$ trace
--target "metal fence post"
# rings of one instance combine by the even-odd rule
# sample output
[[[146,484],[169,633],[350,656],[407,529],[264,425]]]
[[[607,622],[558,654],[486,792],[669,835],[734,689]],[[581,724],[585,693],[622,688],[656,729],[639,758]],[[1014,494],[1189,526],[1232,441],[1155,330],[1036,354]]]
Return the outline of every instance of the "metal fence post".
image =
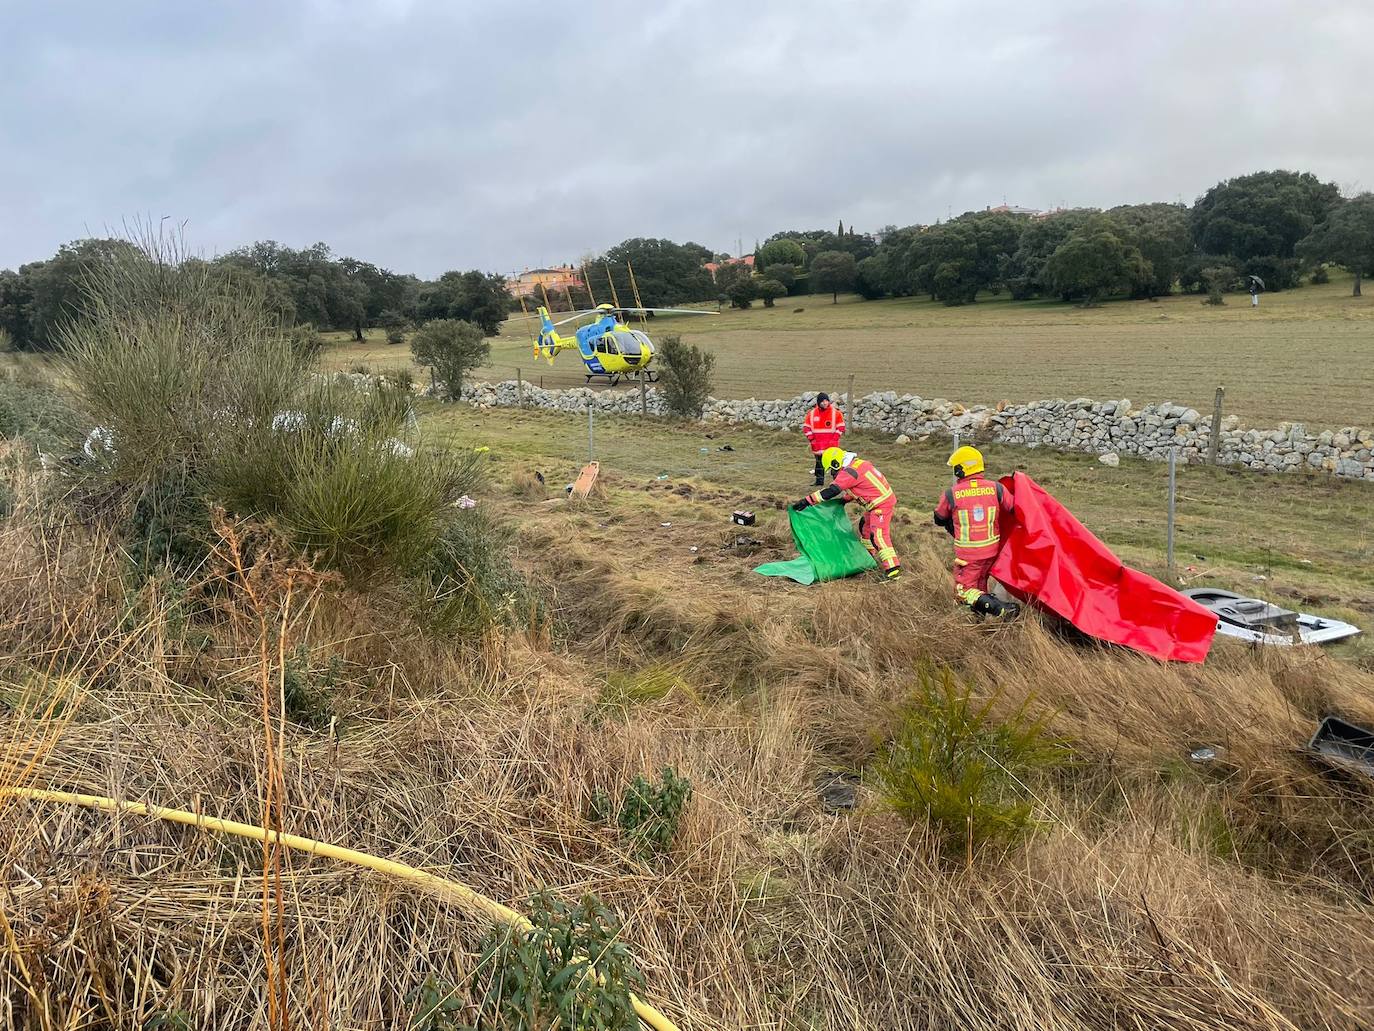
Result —
[[[648,413],[647,404],[647,390],[645,374],[642,371],[639,377],[639,388],[641,408],[641,416],[646,418]]]
[[[523,384],[522,371],[520,367],[516,367],[517,379],[517,392],[518,406],[521,410],[525,407],[524,400]]]
[[[1172,575],[1175,567],[1174,550],[1176,493],[1176,463],[1178,451],[1177,447],[1171,447],[1169,452],[1168,465],[1168,500],[1166,546],[1167,566]]]
[[[853,420],[854,415],[852,407],[852,400],[854,385],[854,374],[850,373],[848,377],[848,384],[846,392],[844,414],[846,419]]]
[[[589,398],[588,405],[588,431],[589,463],[594,461],[594,410],[592,402]]]
[[[1221,426],[1224,391],[1224,386],[1218,386],[1215,395],[1214,409],[1208,451],[1208,464],[1213,466],[1217,464],[1220,441]]]

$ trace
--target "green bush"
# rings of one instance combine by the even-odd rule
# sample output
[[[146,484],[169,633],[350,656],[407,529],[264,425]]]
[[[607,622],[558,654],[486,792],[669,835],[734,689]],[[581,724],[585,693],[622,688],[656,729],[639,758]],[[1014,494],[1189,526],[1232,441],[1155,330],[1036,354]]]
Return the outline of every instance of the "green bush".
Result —
[[[732,306],[741,310],[750,308],[755,295],[755,285],[751,279],[746,277],[738,280],[725,289]]]
[[[543,619],[543,605],[536,591],[510,561],[506,545],[507,531],[476,508],[457,512],[419,564],[414,579],[418,591],[416,621],[429,632],[439,636],[469,636],[494,625],[529,626]]]
[[[1223,294],[1236,288],[1237,272],[1233,267],[1223,265],[1204,268],[1201,272],[1202,281],[1205,285],[1207,292],[1207,298],[1205,303],[1215,306],[1221,306],[1226,304]]]
[[[658,358],[661,366],[660,386],[669,409],[672,413],[685,418],[701,418],[705,404],[710,397],[715,359],[714,355],[694,345],[684,343],[677,334],[663,337],[658,348]]]
[[[656,785],[640,774],[624,789],[618,810],[614,815],[622,837],[641,858],[648,858],[666,853],[677,833],[683,813],[692,796],[692,788],[689,779],[678,777],[672,767],[665,767],[661,774],[661,782]],[[591,816],[604,823],[612,817],[611,799],[603,792],[596,792],[591,799]]]
[[[405,335],[402,329],[398,328],[391,328],[386,331],[386,342],[391,345],[399,345],[405,341]]]
[[[93,318],[67,328],[63,344],[85,425],[102,427],[112,444],[106,455],[83,466],[85,495],[106,511],[128,512],[131,549],[140,565],[162,557],[182,571],[202,557],[208,540],[208,504],[220,502],[237,515],[274,520],[298,547],[315,555],[322,566],[360,577],[383,571],[408,575],[433,551],[454,515],[453,502],[474,483],[473,459],[395,439],[414,417],[409,390],[379,382],[361,390],[345,378],[308,377],[311,365],[298,345],[302,327],[285,332],[259,292],[237,289],[158,240],[103,267],[87,284]]]
[[[333,433],[317,424],[293,430],[259,432],[245,439],[243,450],[226,452],[216,466],[215,480],[235,512],[274,519],[299,549],[314,556],[319,565],[357,579],[387,569],[407,571],[419,565],[436,546],[447,525],[452,504],[473,482],[473,461],[430,448],[406,455],[398,441],[371,433]]]
[[[286,337],[292,352],[301,360],[307,362],[314,362],[324,347],[324,338],[312,324],[299,324],[294,326],[287,332]]]
[[[1317,265],[1312,271],[1309,280],[1312,285],[1321,285],[1329,283],[1330,279],[1328,266],[1324,263]]]
[[[268,421],[294,399],[308,364],[267,306],[263,292],[238,288],[208,273],[206,264],[183,261],[176,249],[153,246],[147,253],[131,252],[97,269],[87,281],[85,305],[92,317],[67,326],[61,340],[81,414],[90,426],[104,427],[114,442],[109,461],[89,470],[105,487],[138,488],[161,480],[177,466],[201,467],[221,425]]]
[[[763,300],[765,307],[773,307],[776,298],[787,295],[787,286],[774,279],[766,278],[758,281],[755,287],[757,296]]]
[[[1059,763],[1063,749],[1045,736],[1042,723],[1028,718],[1023,708],[1006,722],[998,722],[990,713],[992,702],[975,704],[968,686],[959,683],[947,669],[937,675],[923,672],[917,696],[904,713],[893,739],[880,751],[870,773],[883,802],[907,821],[930,825],[943,855],[970,857],[985,844],[1014,842],[1035,826],[1029,782]]]
[[[190,467],[184,465],[165,470],[161,478],[141,484],[129,496],[131,500],[126,527],[126,550],[134,568],[146,577],[165,567],[179,578],[191,578],[204,564],[210,556],[210,490],[202,475]]]
[[[330,702],[337,677],[343,664],[340,655],[332,656],[327,666],[321,671],[312,670],[310,650],[302,643],[287,659],[282,676],[282,687],[285,713],[293,722],[317,731],[327,727],[333,715]]]
[[[410,1031],[463,1031],[459,1018],[465,1004],[457,986],[432,974],[419,986],[408,995],[407,1003],[414,1008],[409,1024]]]
[[[532,899],[531,929],[523,931],[503,926],[494,927],[483,942],[477,970],[487,978],[473,1026],[478,1031],[545,1031],[554,1027],[568,1031],[637,1031],[641,1027],[633,1006],[632,994],[643,990],[644,979],[624,943],[620,925],[592,894],[585,896],[575,908],[545,893]],[[440,1030],[446,1025],[428,1025]]]
[[[431,368],[438,382],[442,384],[451,398],[459,397],[464,379],[474,370],[486,362],[490,354],[490,345],[485,339],[481,329],[471,323],[454,319],[440,319],[425,323],[411,338],[411,349],[417,363]]]

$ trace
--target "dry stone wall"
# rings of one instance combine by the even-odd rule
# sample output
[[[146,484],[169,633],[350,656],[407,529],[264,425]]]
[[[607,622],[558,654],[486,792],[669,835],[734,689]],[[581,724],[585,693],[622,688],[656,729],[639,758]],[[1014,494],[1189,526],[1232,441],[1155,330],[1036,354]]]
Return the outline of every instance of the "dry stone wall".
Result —
[[[1154,460],[1166,459],[1170,448],[1178,448],[1182,462],[1205,463],[1211,431],[1212,415],[1166,401],[1135,407],[1129,399],[1098,401],[1086,398],[1046,400],[989,407],[880,391],[856,399],[848,416],[849,426],[916,438],[960,434],[962,438],[1100,454],[1127,454]],[[1275,429],[1246,428],[1234,415],[1222,418],[1218,463],[1270,472],[1317,470],[1348,478],[1374,481],[1374,428],[1349,427],[1312,433],[1301,423],[1281,423]],[[748,423],[796,431],[815,394],[780,400],[711,400],[704,411],[704,421]],[[640,398],[638,390],[545,389],[524,385],[524,403],[532,407],[585,413],[589,405],[604,413],[639,414]],[[520,399],[515,380],[464,387],[462,399],[479,407],[514,407]],[[647,389],[648,411],[658,416],[668,412],[658,390]]]

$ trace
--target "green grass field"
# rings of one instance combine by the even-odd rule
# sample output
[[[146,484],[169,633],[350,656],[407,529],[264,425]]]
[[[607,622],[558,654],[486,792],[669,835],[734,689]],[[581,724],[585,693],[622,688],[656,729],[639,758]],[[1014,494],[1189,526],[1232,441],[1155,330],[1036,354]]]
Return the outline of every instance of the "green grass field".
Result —
[[[1291,419],[1323,427],[1370,423],[1374,379],[1374,297],[1352,298],[1348,278],[1263,296],[1259,310],[1252,310],[1247,295],[1231,295],[1223,308],[1206,307],[1197,296],[1175,296],[1153,301],[1117,301],[1090,310],[1046,301],[1015,302],[1002,295],[960,309],[915,299],[868,302],[844,296],[836,306],[823,296],[782,299],[774,309],[727,310],[714,317],[660,317],[649,324],[651,334],[679,333],[717,354],[716,395],[724,397],[783,397],[814,389],[843,389],[852,372],[857,393],[886,390],[979,403],[1060,397],[1129,398],[1137,404],[1164,399],[1208,409],[1217,385],[1227,387],[1227,410],[1258,426]],[[554,388],[585,384],[582,365],[573,354],[562,354],[554,365],[532,359],[526,324],[508,325],[492,343],[492,359],[481,378],[512,379],[518,366],[529,381]],[[325,359],[334,368],[362,364],[377,370],[409,364],[406,345],[387,345],[377,330],[365,344],[353,344],[337,333]]]

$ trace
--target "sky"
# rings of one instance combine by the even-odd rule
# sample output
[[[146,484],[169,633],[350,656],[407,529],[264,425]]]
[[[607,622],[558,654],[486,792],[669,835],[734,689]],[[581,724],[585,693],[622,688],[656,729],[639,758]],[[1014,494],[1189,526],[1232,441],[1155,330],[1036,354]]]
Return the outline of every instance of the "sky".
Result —
[[[1153,2],[950,0],[592,0],[558,5],[429,0],[118,0],[0,0],[0,269],[51,256],[61,243],[147,220],[181,223],[188,246],[208,257],[263,238],[298,247],[324,240],[335,252],[429,278],[451,268],[505,272],[579,259],[633,236],[665,237],[734,253],[775,231],[853,225],[862,230],[926,222],[1004,202],[1034,208],[1193,200],[1217,180],[1269,167],[1309,170],[1351,192],[1374,188],[1374,139],[1366,100],[1374,5],[1366,0],[1157,0]]]

